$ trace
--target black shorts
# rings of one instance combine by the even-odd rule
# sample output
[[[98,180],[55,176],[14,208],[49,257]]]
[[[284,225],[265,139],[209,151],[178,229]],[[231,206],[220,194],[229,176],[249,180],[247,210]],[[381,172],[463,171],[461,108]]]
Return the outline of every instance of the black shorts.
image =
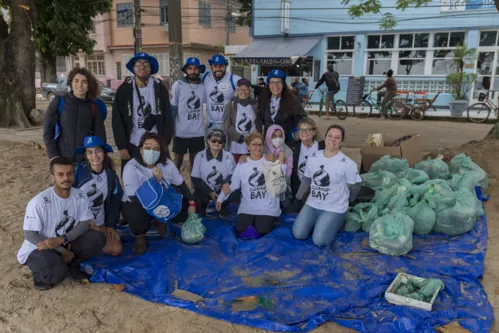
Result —
[[[183,155],[188,152],[191,154],[196,154],[201,151],[205,149],[205,139],[202,135],[202,137],[187,138],[183,138],[175,137],[173,143],[173,152],[177,154]]]

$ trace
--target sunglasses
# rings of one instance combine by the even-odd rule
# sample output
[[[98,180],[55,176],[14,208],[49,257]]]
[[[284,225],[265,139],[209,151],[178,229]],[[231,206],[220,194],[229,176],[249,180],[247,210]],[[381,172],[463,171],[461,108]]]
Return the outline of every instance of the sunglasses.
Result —
[[[210,141],[215,144],[215,143],[222,144],[223,144],[223,141],[221,139],[211,138]]]

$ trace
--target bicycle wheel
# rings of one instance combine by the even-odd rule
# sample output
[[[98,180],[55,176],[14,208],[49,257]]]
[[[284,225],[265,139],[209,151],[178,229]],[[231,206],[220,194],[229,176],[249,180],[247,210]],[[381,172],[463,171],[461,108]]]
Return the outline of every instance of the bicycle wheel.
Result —
[[[367,118],[371,115],[372,111],[372,105],[368,102],[364,100],[360,100],[354,105],[353,110],[353,115],[361,119],[363,119]]]
[[[487,104],[483,103],[475,103],[468,108],[467,112],[467,116],[469,121],[475,123],[482,123],[487,121],[490,115],[491,111],[491,110]]]
[[[337,100],[334,106],[335,106],[335,108],[336,116],[341,120],[343,120],[347,118],[348,114],[348,108],[347,104],[343,101],[341,100]]]
[[[393,102],[391,106],[387,109],[387,117],[393,120],[399,120],[403,118],[405,116],[407,107],[406,105],[400,102]]]
[[[423,120],[424,118],[424,108],[421,107],[411,108],[410,115],[411,119],[416,120]]]

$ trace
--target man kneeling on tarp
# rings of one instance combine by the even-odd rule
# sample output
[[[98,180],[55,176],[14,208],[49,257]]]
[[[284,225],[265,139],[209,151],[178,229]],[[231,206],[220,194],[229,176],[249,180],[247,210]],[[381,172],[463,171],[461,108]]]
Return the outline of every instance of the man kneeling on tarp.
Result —
[[[84,192],[72,187],[74,180],[74,174],[72,160],[65,157],[56,157],[50,161],[51,180],[54,186],[47,189],[33,198],[28,204],[24,221],[24,241],[17,255],[18,261],[22,264],[26,264],[32,272],[35,288],[42,290],[47,290],[62,281],[68,276],[76,282],[83,282],[88,279],[87,275],[80,270],[80,263],[92,257],[100,252],[106,244],[106,235],[93,225],[93,215],[89,207],[88,200]]]

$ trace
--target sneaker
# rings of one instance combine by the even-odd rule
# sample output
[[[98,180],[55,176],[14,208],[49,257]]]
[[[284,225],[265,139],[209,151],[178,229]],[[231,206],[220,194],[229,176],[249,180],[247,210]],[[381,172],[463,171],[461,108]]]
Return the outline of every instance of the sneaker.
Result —
[[[34,285],[35,289],[42,291],[48,290],[54,287],[53,286],[52,284],[51,284],[38,281],[34,281]]]
[[[88,283],[88,275],[81,271],[79,267],[74,266],[70,266],[68,270],[69,276],[72,281],[80,283]]]
[[[220,218],[225,219],[227,219],[229,217],[229,213],[227,209],[228,208],[222,208],[219,213]]]

